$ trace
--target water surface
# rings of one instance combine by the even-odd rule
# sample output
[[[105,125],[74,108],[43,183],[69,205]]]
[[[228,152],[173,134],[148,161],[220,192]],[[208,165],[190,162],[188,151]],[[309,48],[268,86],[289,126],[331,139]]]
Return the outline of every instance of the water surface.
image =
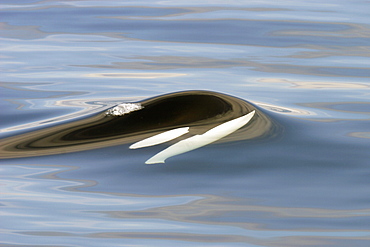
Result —
[[[0,13],[1,71],[1,119],[0,123],[1,151],[0,246],[275,246],[368,246],[370,238],[370,165],[369,156],[370,118],[369,81],[370,49],[369,10],[367,1],[261,1],[257,2],[219,1],[204,3],[197,1],[2,1]],[[251,135],[247,126],[209,145],[169,158],[165,164],[146,165],[144,161],[178,141],[132,150],[130,145],[143,138],[149,137],[149,133],[136,132],[124,140],[113,131],[109,138],[120,141],[109,143],[100,139],[87,148],[67,142],[57,151],[48,148],[52,142],[44,141],[43,150],[23,149],[35,140],[46,140],[44,133],[58,134],[61,127],[64,132],[71,126],[79,130],[85,127],[83,121],[102,114],[108,109],[122,103],[141,102],[168,94],[189,90],[203,90],[230,95],[256,109],[271,125],[258,135]],[[203,126],[202,133],[222,122],[213,120]],[[158,133],[178,126],[172,126],[156,129]]]

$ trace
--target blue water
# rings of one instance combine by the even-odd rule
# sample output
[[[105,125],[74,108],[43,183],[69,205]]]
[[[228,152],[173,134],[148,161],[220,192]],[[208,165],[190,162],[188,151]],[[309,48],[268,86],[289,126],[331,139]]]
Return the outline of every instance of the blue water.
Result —
[[[129,150],[130,143],[94,147],[83,151],[77,150],[24,157],[22,150],[13,157],[0,159],[0,246],[285,246],[370,246],[370,30],[369,3],[365,1],[209,1],[18,1],[2,0],[0,7],[1,76],[0,83],[0,147],[10,138],[25,137],[34,138],[34,133],[80,121],[85,117],[102,112],[122,102],[134,102],[159,95],[186,90],[209,90],[234,96],[249,102],[274,121],[276,125],[265,137],[244,139],[236,134],[204,147],[168,159],[165,164],[145,165],[146,160],[165,148],[167,144],[136,150]]]

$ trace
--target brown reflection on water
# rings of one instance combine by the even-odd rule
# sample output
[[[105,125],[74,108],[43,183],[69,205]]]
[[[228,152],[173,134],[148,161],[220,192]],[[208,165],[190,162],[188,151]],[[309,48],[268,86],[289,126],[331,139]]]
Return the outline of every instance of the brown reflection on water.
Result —
[[[315,103],[302,103],[298,105],[300,105],[308,107],[322,109],[328,111],[334,111],[346,113],[352,113],[359,114],[370,115],[370,102],[317,102]]]
[[[55,154],[93,149],[135,142],[156,134],[172,129],[183,127],[191,127],[190,135],[201,134],[218,125],[256,110],[256,115],[246,127],[241,129],[234,134],[222,139],[222,141],[230,141],[250,139],[270,135],[275,131],[273,122],[264,114],[248,102],[228,95],[206,91],[188,91],[164,95],[140,101],[143,109],[120,116],[109,116],[103,111],[78,120],[39,130],[3,139],[2,142],[0,158],[12,158]]]
[[[292,64],[270,63],[262,63],[251,60],[247,60],[243,58],[227,59],[223,59],[209,58],[197,56],[188,57],[180,56],[137,56],[124,59],[131,59],[134,61],[116,62],[112,62],[111,64],[75,65],[72,66],[80,67],[106,69],[124,69],[147,70],[165,70],[191,68],[225,68],[242,67],[253,68],[254,70],[269,73],[284,73],[315,76],[346,77],[369,77],[369,71],[367,67],[334,66],[299,65]],[[353,84],[357,87],[361,85],[361,87],[369,87],[362,84]],[[347,87],[351,84],[345,83],[345,87]]]
[[[28,39],[26,40],[32,39],[43,38],[50,34],[45,33],[40,31],[38,27],[34,26],[29,26],[21,25],[23,26],[17,25],[11,25],[7,23],[1,21],[0,26],[0,36],[3,37],[11,38],[16,39]]]
[[[328,32],[327,30],[323,31],[314,30],[288,30],[276,31],[275,30],[274,35],[289,36],[308,36],[323,37],[354,38],[369,38],[370,36],[370,29],[367,25],[352,23],[335,23],[333,22],[330,24],[335,25],[342,25],[346,27],[341,30],[332,31]]]
[[[348,136],[359,138],[363,138],[370,139],[370,132],[350,132],[352,133],[348,133]]]
[[[109,238],[132,239],[146,239],[157,240],[155,239],[181,241],[211,243],[222,243],[243,242],[254,242],[252,238],[243,236],[223,234],[211,234],[179,233],[163,232],[159,233],[153,232],[143,232],[145,233],[137,232],[104,232],[100,233],[93,233],[84,236],[94,238]]]
[[[89,235],[90,237],[117,238],[143,238],[194,241],[214,242],[216,238],[218,242],[243,242],[253,244],[259,244],[265,246],[302,246],[302,244],[312,245],[314,243],[322,245],[337,242],[343,240],[365,239],[370,240],[370,236],[351,236],[352,228],[337,230],[339,229],[324,228],[296,227],[292,229],[291,226],[285,228],[281,224],[278,229],[274,224],[275,221],[294,220],[303,221],[308,219],[313,220],[332,220],[337,219],[362,217],[370,215],[370,209],[350,210],[341,210],[313,208],[276,207],[272,206],[256,205],[247,201],[242,201],[237,198],[231,198],[214,195],[196,195],[204,198],[181,205],[169,206],[136,211],[99,211],[110,217],[122,219],[158,219],[171,221],[214,226],[229,226],[241,228],[246,230],[246,236],[229,234],[221,235],[217,238],[213,235],[205,234],[194,234],[170,233],[162,232],[158,233],[152,232],[148,233],[116,232],[93,234]],[[370,234],[369,230],[362,231]],[[245,218],[246,214],[249,221]]]
[[[111,231],[102,227],[97,227],[92,233],[81,233],[72,230],[50,231],[45,230],[39,231],[35,230],[19,231],[18,234],[37,236],[71,236],[80,238],[119,239],[137,239],[186,241],[190,243],[232,243],[236,242],[275,247],[288,246],[322,246],[331,244],[336,247],[340,241],[351,240],[370,240],[370,230],[362,229],[358,230],[356,225],[342,225],[346,222],[356,222],[356,219],[370,216],[370,208],[356,209],[339,209],[299,207],[289,207],[265,205],[260,203],[256,204],[254,198],[243,198],[206,194],[195,194],[193,195],[174,195],[175,197],[189,197],[200,198],[185,203],[165,206],[149,205],[143,209],[114,211],[88,210],[94,205],[87,205],[84,211],[79,212],[81,219],[86,215],[98,214],[99,222],[110,222],[111,218],[124,222],[131,222],[136,221],[138,225],[145,226],[143,222],[149,222],[153,224],[146,230],[139,230],[127,228]],[[58,166],[63,169],[40,176],[45,179],[61,180],[79,182],[58,188],[70,192],[72,197],[78,197],[80,192],[84,198],[87,193],[91,193],[91,198],[95,198],[93,195],[108,195],[111,200],[128,197],[145,199],[160,198],[164,199],[173,197],[173,195],[142,195],[125,193],[120,193],[85,191],[84,188],[96,186],[99,182],[92,180],[72,179],[60,178],[59,174],[80,168],[73,166]],[[174,232],[161,229],[155,230],[155,223],[162,220],[177,227]],[[208,230],[198,233],[191,233],[191,224]],[[306,226],[306,222],[312,220],[320,222],[330,222],[321,226],[318,224]],[[227,229],[227,233],[219,234],[212,233],[212,229],[223,229]],[[107,198],[97,196],[96,200],[104,200]],[[341,222],[338,229],[336,223]],[[97,220],[94,216],[91,221]],[[298,226],[294,223],[301,222]]]
[[[291,55],[288,57],[295,58],[309,59],[313,58],[334,57],[334,56],[343,57],[353,56],[354,57],[369,57],[370,55],[370,47],[368,46],[354,46],[346,47],[344,50],[342,47],[338,46],[323,46],[310,44],[305,46],[301,48],[305,48],[310,50],[308,51],[303,51],[293,55]]]
[[[162,78],[175,77],[184,76],[187,74],[173,73],[97,73],[95,74],[88,74],[85,76],[89,77],[106,78],[104,77],[113,78],[122,78],[141,79],[151,79]]]
[[[324,110],[325,114],[315,118],[306,118],[304,119],[316,122],[327,122],[350,121],[369,121],[370,117],[370,103],[366,102],[316,102],[312,103],[297,103],[298,106]],[[346,134],[349,136],[355,137],[366,138],[366,132],[353,132],[353,134]],[[352,114],[357,114],[357,116]],[[353,115],[346,115],[351,114]]]
[[[260,205],[256,205],[251,202],[242,201],[237,198],[219,196],[215,195],[190,195],[192,196],[203,197],[203,199],[193,201],[185,205],[179,205],[136,211],[114,211],[104,212],[113,217],[120,218],[157,218],[169,220],[195,223],[212,224],[228,224],[239,227],[246,228],[251,228],[258,230],[268,229],[268,225],[262,225],[251,222],[240,221],[237,216],[247,215],[265,215],[270,217],[285,218],[346,218],[370,216],[370,208],[365,209],[349,210],[314,208],[277,207]],[[219,221],[218,218],[223,216],[230,215],[231,212],[236,217],[228,217],[228,220]],[[298,231],[303,229],[294,229]]]
[[[320,89],[347,88],[354,89],[369,88],[369,86],[364,84],[356,83],[344,83],[340,82],[318,81],[294,81],[286,79],[280,78],[264,78],[262,79],[256,80],[261,83],[274,83],[291,84],[293,88],[306,89]]]
[[[91,65],[78,65],[77,67],[101,68],[118,69],[126,69],[149,70],[163,70],[191,68],[218,68],[241,67],[247,67],[259,65],[257,63],[249,61],[242,60],[238,60],[218,59],[205,57],[195,56],[188,57],[180,56],[136,56],[131,58],[124,58],[133,60],[134,61],[122,62],[113,62],[109,65],[103,65],[99,64]]]

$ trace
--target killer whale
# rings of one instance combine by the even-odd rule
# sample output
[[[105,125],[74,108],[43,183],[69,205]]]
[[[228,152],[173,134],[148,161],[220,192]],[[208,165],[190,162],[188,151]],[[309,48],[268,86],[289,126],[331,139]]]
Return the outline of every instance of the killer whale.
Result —
[[[87,150],[117,145],[130,144],[132,149],[144,147],[140,141],[145,141],[154,145],[180,138],[179,143],[185,139],[189,139],[193,136],[199,136],[209,138],[207,132],[235,119],[245,116],[253,111],[253,117],[249,119],[246,126],[240,126],[233,131],[217,138],[210,142],[244,140],[267,136],[275,126],[274,121],[256,106],[244,100],[225,94],[209,91],[183,91],[154,97],[140,101],[121,104],[92,115],[67,123],[6,138],[2,140],[0,158],[12,158],[47,155]],[[148,139],[152,137],[160,138],[157,144]],[[146,163],[154,163],[165,162],[161,159],[150,161]],[[236,131],[238,135],[229,135]],[[169,157],[172,155],[164,155]]]

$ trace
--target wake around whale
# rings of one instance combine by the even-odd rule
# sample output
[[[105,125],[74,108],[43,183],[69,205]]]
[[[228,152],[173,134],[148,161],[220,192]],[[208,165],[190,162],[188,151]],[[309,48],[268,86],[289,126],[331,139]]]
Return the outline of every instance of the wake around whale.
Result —
[[[260,138],[270,135],[275,126],[274,121],[252,104],[244,100],[229,95],[208,91],[186,91],[162,95],[137,102],[123,103],[96,114],[96,113],[79,120],[7,138],[2,140],[0,158],[14,158],[55,154],[80,151],[130,143],[129,149],[148,148],[152,146],[164,143],[172,144],[150,158],[145,163],[150,164],[163,163],[170,157],[190,151],[212,143]]]

